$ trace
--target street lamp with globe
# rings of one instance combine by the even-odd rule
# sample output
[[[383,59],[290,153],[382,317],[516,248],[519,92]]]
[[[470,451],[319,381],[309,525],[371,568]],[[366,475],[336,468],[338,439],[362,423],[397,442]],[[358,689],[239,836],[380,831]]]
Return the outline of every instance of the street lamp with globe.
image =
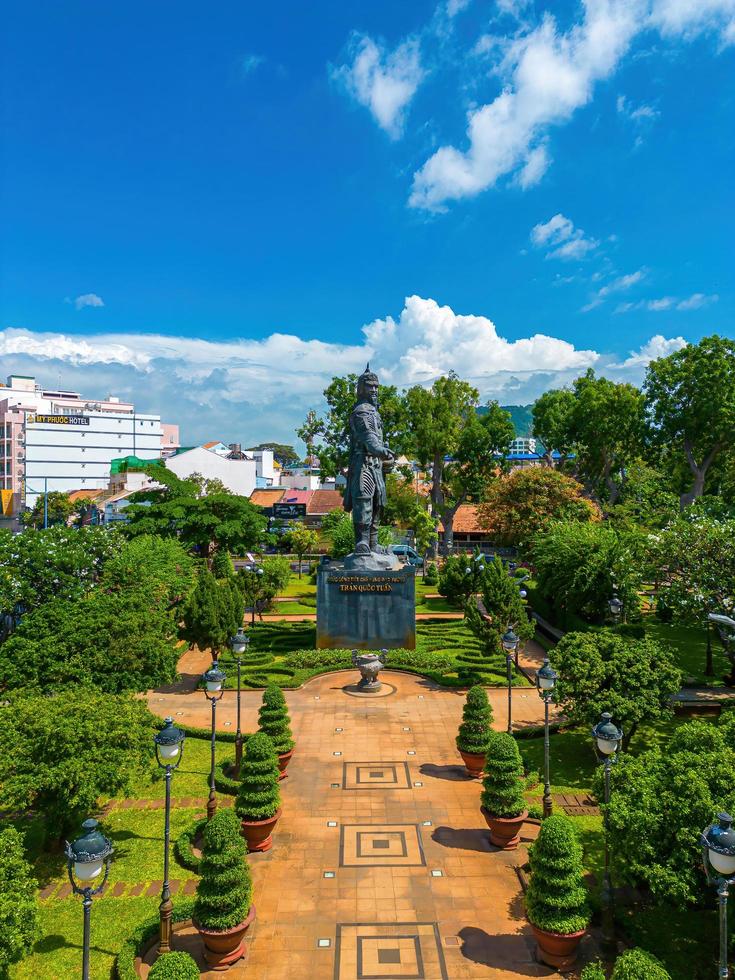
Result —
[[[617,757],[617,753],[623,738],[623,732],[612,722],[612,715],[608,712],[603,712],[599,722],[592,729],[593,742],[599,763],[604,766],[604,804],[610,804],[610,770]],[[614,897],[611,880],[609,862],[609,848],[606,812],[604,820],[604,871],[601,895],[602,911],[602,945],[606,952],[613,953],[616,949],[614,914]]]
[[[508,734],[512,734],[512,671],[514,654],[516,657],[520,639],[511,627],[503,635],[501,639],[501,643],[506,655],[507,688],[508,696],[508,715],[507,730]]]
[[[708,826],[700,837],[703,863],[708,883],[716,885],[719,908],[719,963],[718,976],[719,980],[727,980],[729,973],[728,962],[727,905],[729,888],[735,881],[735,831],[732,826],[733,818],[728,814],[724,812],[717,815],[717,822]]]
[[[551,815],[553,807],[550,786],[549,704],[552,699],[558,676],[557,672],[551,667],[548,657],[545,657],[541,668],[536,673],[536,684],[538,693],[544,702],[544,772],[543,817],[545,818]]]
[[[171,798],[171,785],[172,773],[180,764],[183,752],[185,733],[175,726],[171,717],[165,719],[163,728],[153,736],[157,764],[165,771],[165,815],[164,838],[164,871],[161,898],[159,909],[160,928],[159,935],[159,955],[170,951],[171,925],[173,906],[171,901],[169,879],[170,812]]]
[[[233,654],[236,660],[237,672],[236,730],[234,777],[239,780],[242,757],[243,742],[241,730],[241,664],[243,655],[247,654],[250,638],[241,625],[236,634],[231,640],[231,646]]]
[[[112,842],[98,830],[98,823],[94,818],[83,821],[82,828],[85,833],[70,844],[66,841],[65,850],[67,861],[67,870],[73,893],[83,896],[84,925],[83,930],[83,955],[82,976],[83,980],[90,980],[90,923],[92,898],[102,891],[107,881],[111,856],[113,852]],[[103,880],[96,888],[92,884],[104,870]]]
[[[211,668],[202,675],[205,696],[212,706],[211,719],[211,750],[210,773],[210,790],[207,805],[207,820],[211,820],[217,809],[217,805],[215,789],[215,761],[216,739],[216,704],[222,697],[224,693],[225,674],[214,661]]]

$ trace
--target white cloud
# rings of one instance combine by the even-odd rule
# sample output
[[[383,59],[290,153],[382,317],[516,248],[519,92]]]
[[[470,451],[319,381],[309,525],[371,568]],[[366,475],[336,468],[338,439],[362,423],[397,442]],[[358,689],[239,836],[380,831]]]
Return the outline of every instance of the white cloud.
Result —
[[[712,304],[718,301],[719,297],[717,294],[706,295],[701,293],[694,293],[689,297],[678,302],[676,309],[682,311],[696,310]]]
[[[530,151],[523,167],[519,172],[517,178],[517,183],[522,189],[526,189],[538,183],[542,178],[551,163],[546,143],[542,143]]]
[[[560,212],[544,223],[539,223],[532,228],[530,236],[533,245],[538,248],[545,247],[551,247],[551,251],[547,252],[546,258],[556,258],[566,260],[581,259],[598,247],[599,242],[586,236],[583,230],[575,227],[572,221]]]
[[[446,12],[448,17],[452,18],[465,9],[470,4],[471,0],[447,0]]]
[[[637,310],[643,310],[651,312],[664,312],[672,310],[685,312],[699,309],[717,302],[720,297],[716,294],[695,293],[688,297],[681,299],[674,296],[667,296],[639,301],[635,303],[622,303],[615,309],[615,313],[625,313]]]
[[[243,57],[241,61],[241,70],[243,75],[248,75],[257,69],[260,65],[264,63],[265,58],[261,55],[251,53]]]
[[[436,211],[446,210],[447,202],[473,196],[494,185],[500,178],[524,166],[532,150],[552,127],[567,123],[575,111],[591,102],[596,84],[613,74],[636,36],[654,27],[667,36],[688,38],[705,31],[718,31],[723,45],[735,41],[735,0],[583,0],[583,18],[564,32],[551,14],[545,14],[539,24],[506,41],[497,68],[503,89],[492,101],[467,113],[467,148],[443,145],[415,172],[409,206]],[[641,114],[654,110],[640,108]]]
[[[645,368],[653,360],[667,356],[685,347],[687,343],[682,337],[666,338],[661,335],[655,335],[636,352],[631,351],[628,358],[619,365],[615,366],[623,369],[638,368]]]
[[[350,63],[333,70],[332,77],[341,82],[352,97],[360,104],[369,109],[377,123],[391,138],[396,139],[401,135],[406,110],[423,79],[425,74],[421,65],[419,44],[416,39],[409,39],[392,52],[388,52],[368,36],[355,34],[350,43]]]
[[[660,115],[659,111],[649,104],[643,103],[634,108],[624,95],[618,95],[616,102],[617,112],[634,122],[640,122],[646,120],[652,120],[656,118]]]
[[[647,271],[644,267],[633,273],[623,275],[618,277],[600,288],[589,303],[582,308],[582,312],[588,312],[601,304],[610,295],[619,292],[625,291],[636,285],[646,277]]]
[[[77,310],[80,310],[85,307],[102,307],[105,305],[101,297],[93,293],[78,295],[72,302]]]

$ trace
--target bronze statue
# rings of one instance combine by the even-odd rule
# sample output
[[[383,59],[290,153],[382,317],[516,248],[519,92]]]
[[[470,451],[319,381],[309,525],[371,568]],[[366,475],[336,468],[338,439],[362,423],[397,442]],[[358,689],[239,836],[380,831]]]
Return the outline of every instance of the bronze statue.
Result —
[[[384,442],[381,418],[378,409],[378,396],[379,384],[377,375],[370,371],[369,362],[365,371],[357,380],[357,400],[349,419],[350,443],[350,458],[343,504],[345,511],[352,513],[356,544],[352,559],[386,556],[387,551],[378,544],[378,532],[381,514],[386,503],[386,492],[384,474],[393,468],[394,455]]]

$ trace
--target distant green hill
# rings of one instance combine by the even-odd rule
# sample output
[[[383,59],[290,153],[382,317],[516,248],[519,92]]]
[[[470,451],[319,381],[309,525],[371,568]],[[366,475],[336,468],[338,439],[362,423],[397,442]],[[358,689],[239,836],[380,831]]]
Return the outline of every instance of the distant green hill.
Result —
[[[515,429],[516,437],[523,438],[529,437],[533,434],[532,417],[532,404],[526,405],[505,405],[501,407],[510,413]],[[481,407],[476,410],[480,415],[485,414],[487,408]]]

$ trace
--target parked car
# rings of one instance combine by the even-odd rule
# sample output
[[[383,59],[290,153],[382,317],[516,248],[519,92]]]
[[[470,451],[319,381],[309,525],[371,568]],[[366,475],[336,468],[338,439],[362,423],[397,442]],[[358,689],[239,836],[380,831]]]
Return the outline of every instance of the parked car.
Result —
[[[392,553],[398,556],[399,560],[406,564],[421,568],[424,564],[424,559],[411,547],[407,545],[400,544],[391,546]]]

